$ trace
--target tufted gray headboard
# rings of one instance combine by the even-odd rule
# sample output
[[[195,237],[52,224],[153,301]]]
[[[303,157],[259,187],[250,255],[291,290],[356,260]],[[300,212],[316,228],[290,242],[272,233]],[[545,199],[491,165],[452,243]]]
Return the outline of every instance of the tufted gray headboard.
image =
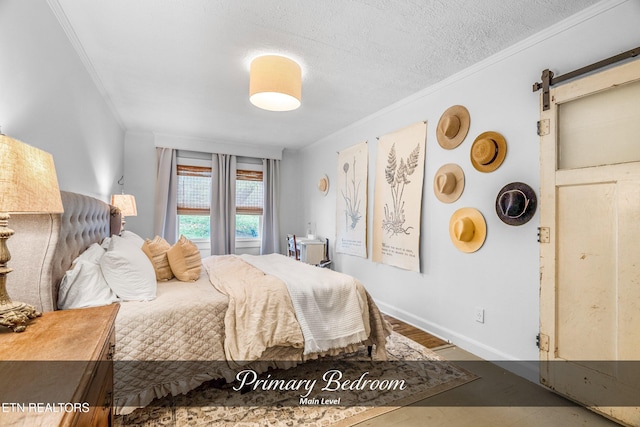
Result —
[[[74,193],[61,191],[64,214],[44,214],[12,215],[8,225],[16,232],[7,242],[12,258],[8,265],[15,270],[7,276],[7,291],[12,300],[31,304],[41,311],[52,311],[57,309],[57,294],[61,280],[75,258],[91,244],[100,242],[103,238],[120,232],[120,214],[117,209],[106,203],[92,197]]]

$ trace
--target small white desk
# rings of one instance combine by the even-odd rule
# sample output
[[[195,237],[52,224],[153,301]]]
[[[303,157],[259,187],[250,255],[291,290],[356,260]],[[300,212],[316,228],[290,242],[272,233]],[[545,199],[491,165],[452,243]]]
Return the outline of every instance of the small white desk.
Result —
[[[325,247],[326,241],[323,239],[296,238],[297,248],[300,253],[300,260],[306,263],[316,265],[320,263],[324,259],[325,253]]]

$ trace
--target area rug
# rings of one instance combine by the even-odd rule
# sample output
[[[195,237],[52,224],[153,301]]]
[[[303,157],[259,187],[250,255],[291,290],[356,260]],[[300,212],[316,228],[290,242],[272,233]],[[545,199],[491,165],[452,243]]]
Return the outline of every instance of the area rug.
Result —
[[[185,395],[169,396],[155,400],[147,407],[138,409],[131,414],[115,417],[114,426],[176,427],[189,426],[231,426],[254,427],[279,426],[326,426],[337,427],[350,426],[472,381],[479,377],[439,357],[436,353],[397,333],[392,333],[387,344],[388,361],[372,361],[364,348],[356,353],[312,361],[287,370],[272,370],[259,375],[248,370],[239,376],[235,383],[227,384],[214,381],[206,383]]]

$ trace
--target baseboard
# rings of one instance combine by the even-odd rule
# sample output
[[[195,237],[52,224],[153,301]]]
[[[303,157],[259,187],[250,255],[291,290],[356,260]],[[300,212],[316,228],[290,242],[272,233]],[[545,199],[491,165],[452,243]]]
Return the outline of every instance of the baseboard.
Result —
[[[451,330],[441,325],[434,323],[398,308],[385,303],[377,301],[376,303],[382,312],[461,348],[485,360],[490,361],[503,368],[536,384],[539,384],[539,366],[538,361],[522,361],[515,357],[475,340]]]

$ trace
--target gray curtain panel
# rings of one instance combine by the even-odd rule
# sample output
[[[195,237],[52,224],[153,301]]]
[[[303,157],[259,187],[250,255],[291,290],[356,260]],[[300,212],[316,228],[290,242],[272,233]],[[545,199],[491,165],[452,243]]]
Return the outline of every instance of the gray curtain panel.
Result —
[[[155,235],[161,236],[169,243],[173,245],[177,240],[177,149],[156,147],[157,169],[157,173],[155,189],[154,228]]]
[[[236,222],[235,218],[236,184],[236,178],[237,160],[235,155],[219,154],[212,154],[212,183],[211,194],[210,227],[211,255],[216,255],[235,254],[235,234]]]
[[[263,172],[264,194],[263,217],[263,227],[261,235],[261,243],[260,254],[279,253],[280,249],[279,212],[280,178],[280,160],[270,159],[263,159]]]

